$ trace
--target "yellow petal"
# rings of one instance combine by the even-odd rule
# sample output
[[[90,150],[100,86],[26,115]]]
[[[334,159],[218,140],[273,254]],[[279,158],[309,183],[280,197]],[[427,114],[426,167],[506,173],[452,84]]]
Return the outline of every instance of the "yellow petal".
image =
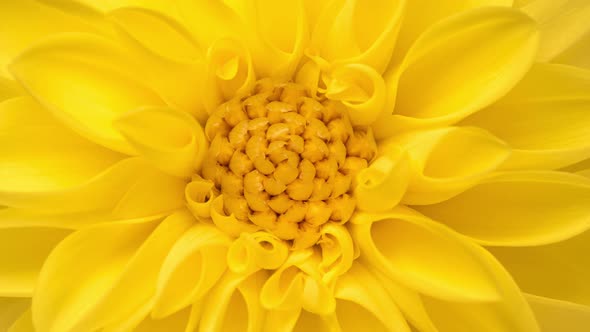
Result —
[[[41,268],[45,260],[53,248],[68,235],[71,231],[55,228],[2,228],[0,231],[0,296],[31,297]]]
[[[354,190],[354,195],[356,199],[358,208],[365,211],[374,211],[376,212],[389,210],[398,204],[406,192],[407,187],[410,176],[410,166],[408,156],[406,152],[400,149],[391,148],[379,152],[382,154],[368,166],[370,167],[360,170],[356,177],[357,185]]]
[[[39,215],[46,214],[60,214],[90,212],[109,213],[110,218],[131,218],[144,217],[174,210],[184,205],[183,192],[185,183],[180,179],[164,174],[137,158],[128,158],[117,163],[95,177],[79,185],[54,191],[22,192],[0,192],[0,204],[19,209],[28,210],[29,215],[33,212]]]
[[[161,319],[155,319],[151,317],[148,317],[141,322],[133,331],[136,332],[152,332],[175,331],[184,331],[187,326],[190,313],[190,308],[186,309]]]
[[[260,305],[259,299],[260,289],[267,277],[267,272],[261,271],[248,277],[232,274],[226,274],[211,291],[203,305],[201,320],[199,326],[199,331],[233,331],[256,332],[261,331],[263,324],[265,311]]]
[[[381,151],[394,151],[401,150],[406,152],[409,160],[406,173],[408,183],[407,189],[401,203],[415,205],[432,204],[446,200],[476,184],[491,172],[495,170],[508,158],[510,151],[506,144],[487,132],[475,127],[449,127],[441,129],[414,131],[391,137],[380,144]],[[394,187],[406,187],[402,180],[398,180]]]
[[[244,25],[242,19],[225,0],[178,0],[177,4],[179,12],[191,33],[201,46],[207,48],[217,40],[221,38],[235,37],[240,36],[240,33],[244,31]]]
[[[357,213],[352,220],[352,235],[360,250],[361,256],[377,269],[406,286],[425,294],[444,299],[456,301],[496,301],[501,295],[496,285],[498,272],[495,267],[495,262],[483,249],[440,224],[432,221],[407,208],[401,206],[389,212],[383,213]]]
[[[334,223],[326,223],[321,229],[321,236],[318,242],[321,248],[322,254],[322,259],[319,266],[320,272],[323,273],[322,281],[326,284],[331,285],[336,280],[338,276],[345,274],[351,267],[355,258],[357,257],[352,239],[347,228],[342,225]]]
[[[0,329],[5,331],[24,313],[30,308],[30,298],[4,298],[0,297]]]
[[[222,231],[232,237],[238,237],[241,233],[246,232],[252,233],[257,231],[261,228],[249,222],[242,221],[237,219],[234,214],[227,215],[223,206],[223,195],[218,196],[212,201],[211,218],[216,227],[217,227]]]
[[[113,225],[100,229],[89,229],[87,235],[83,230],[75,234],[62,244],[52,255],[44,269],[39,284],[54,290],[38,290],[35,294],[34,306],[36,323],[47,330],[68,331],[77,331],[94,330],[113,322],[125,319],[141,305],[150,301],[156,290],[156,282],[161,265],[173,244],[194,221],[189,212],[185,211],[172,215],[164,220],[135,252],[127,251],[133,247],[133,241],[128,249],[126,241],[152,226]],[[86,250],[106,251],[87,263],[88,266],[80,265],[80,261],[89,259],[87,251],[74,246],[76,240],[96,245],[98,241],[112,242],[113,246],[104,245]],[[64,280],[61,274],[67,274],[73,270],[78,271],[71,280]],[[91,270],[81,274],[85,267]],[[83,234],[94,238],[88,240]],[[112,274],[112,278],[101,279]],[[46,317],[47,313],[52,313],[52,317]],[[108,234],[115,237],[101,237]],[[79,288],[71,287],[77,284]],[[125,256],[128,252],[132,256]]]
[[[590,249],[590,231],[582,234],[565,241],[548,245],[518,248],[508,248],[500,247],[490,248],[490,250],[506,268],[525,292],[536,295],[590,306],[590,286],[587,281],[590,277],[590,261],[585,253]]]
[[[7,331],[8,332],[35,332],[35,329],[33,325],[32,318],[32,314],[30,309],[29,309],[23,313],[10,327]]]
[[[590,227],[590,180],[581,176],[559,172],[515,172],[499,174],[488,179],[476,186],[449,200],[433,205],[422,206],[416,209],[428,216],[449,226],[461,233],[470,236],[480,243],[488,245],[519,246],[539,245],[561,241],[581,233]]]
[[[388,64],[394,48],[406,1],[395,1],[375,0],[367,1],[345,0],[332,1],[328,6],[325,6],[312,33],[311,46],[311,52],[313,56],[319,56],[331,63],[340,64],[361,63],[373,67],[377,72],[382,73]]]
[[[284,242],[268,232],[261,231],[253,233],[242,233],[239,238],[233,241],[228,251],[227,258],[228,266],[235,274],[248,274],[262,269],[273,270],[278,268],[284,263],[287,258],[290,250]]]
[[[253,12],[250,18],[250,23],[256,32],[252,37],[251,48],[257,75],[261,77],[270,77],[280,81],[285,81],[291,78],[301,58],[309,40],[309,29],[304,10],[303,2],[299,0],[293,0],[277,2],[272,0],[257,0],[252,1]]]
[[[376,123],[374,127],[377,132],[393,132],[410,128],[441,126],[454,123],[490,104],[508,92],[522,77],[528,70],[535,56],[538,42],[538,34],[534,21],[517,10],[498,7],[487,7],[468,11],[444,20],[428,29],[414,44],[404,59],[398,72],[397,98],[393,114]],[[499,55],[498,48],[503,50]],[[385,110],[387,114],[392,110]]]
[[[187,306],[206,295],[226,269],[226,253],[230,242],[226,235],[210,225],[201,223],[197,223],[179,238],[170,251],[163,265],[157,281],[157,291],[152,316],[156,318],[161,318],[173,313]]]
[[[1,5],[0,16],[0,21],[3,22],[0,28],[0,73],[5,72],[5,65],[17,55],[24,50],[36,42],[50,35],[62,32],[82,31],[89,32],[98,32],[97,28],[93,27],[90,23],[76,16],[61,10],[60,6],[53,3],[50,6],[35,0],[24,0],[15,2],[6,2]]]
[[[131,8],[130,7],[116,9],[108,14],[108,18],[112,20],[117,26],[151,52],[168,59],[181,62],[192,63],[202,59],[203,55],[202,50],[183,27],[172,19],[167,17],[156,11],[140,8]]]
[[[172,175],[186,178],[197,171],[203,159],[207,149],[207,145],[203,130],[197,121],[187,113],[180,112],[167,108],[143,108],[125,114],[117,119],[113,125],[122,133],[137,151],[159,169]]]
[[[132,152],[130,146],[112,125],[112,121],[124,112],[143,106],[161,105],[162,101],[155,93],[146,87],[141,82],[129,77],[133,67],[131,60],[124,54],[124,50],[105,39],[86,34],[69,34],[55,37],[21,54],[9,67],[20,83],[58,118],[81,135],[109,148],[126,153]]]
[[[416,327],[419,332],[436,332],[437,330],[427,313],[421,297],[417,292],[401,285],[397,282],[385,276],[380,272],[373,269],[371,271],[397,305],[409,323]]]
[[[386,100],[385,83],[379,73],[369,66],[361,64],[347,64],[340,66],[335,66],[324,79],[326,86],[325,96],[330,99],[340,101],[347,108],[352,124],[356,126],[365,126],[370,125],[375,121],[385,105]]]
[[[506,169],[556,169],[590,158],[590,134],[587,129],[590,124],[590,114],[586,111],[590,106],[590,71],[561,65],[545,64],[537,64],[511,92],[497,103],[465,119],[464,124],[482,127],[508,143],[513,149],[513,154],[502,167]]]
[[[223,102],[228,100],[236,96],[242,96],[250,93],[254,85],[256,77],[250,53],[240,41],[231,39],[219,39],[212,44],[208,51],[207,58],[207,68],[204,99],[205,106],[210,113]]]
[[[29,97],[18,97],[0,102],[0,192],[33,192],[58,190],[77,185],[92,178],[120,160],[124,156],[96,145],[79,136],[63,126],[55,120],[38,104]],[[77,158],[71,158],[74,153]]]
[[[185,190],[185,199],[189,209],[198,220],[209,220],[211,217],[212,204],[217,195],[216,190],[212,181],[203,179],[198,177],[186,185]]]
[[[545,332],[559,332],[563,331],[574,332],[585,332],[590,325],[590,307],[586,306],[578,305],[572,303],[531,295],[527,295],[527,299],[533,310],[534,311],[542,331]]]
[[[334,291],[337,300],[336,307],[336,315],[342,332],[367,331],[377,331],[381,332],[389,331],[410,332],[410,329],[394,301],[383,287],[372,274],[372,273],[359,263],[355,263],[350,270],[339,278]]]
[[[590,69],[590,57],[587,55],[590,54],[590,32],[587,32],[586,35],[581,38],[576,42],[572,44],[569,48],[553,59],[553,62],[565,64],[583,68]]]
[[[538,60],[543,61],[549,61],[561,53],[586,34],[590,32],[590,25],[587,23],[590,19],[590,2],[583,0],[535,0],[522,7],[523,11],[531,16],[538,21],[541,33],[541,42],[538,56]]]
[[[21,94],[22,94],[21,88],[18,85],[14,80],[8,78],[3,76],[1,72],[0,73],[0,102],[1,102],[7,99],[15,97]]]
[[[512,6],[512,0],[454,0],[450,1],[428,0],[412,0],[407,2],[404,19],[400,29],[399,35],[394,54],[394,62],[400,62],[408,50],[418,37],[431,26],[445,18],[474,8],[486,6]]]
[[[192,114],[203,124],[206,120],[207,114],[203,104],[203,83],[205,71],[204,53],[184,28],[176,21],[158,12],[141,8],[122,8],[109,13],[108,16],[118,32],[122,43],[131,55],[136,58],[139,65],[134,73],[135,77],[141,77],[145,84],[155,90],[167,104],[176,109]]]

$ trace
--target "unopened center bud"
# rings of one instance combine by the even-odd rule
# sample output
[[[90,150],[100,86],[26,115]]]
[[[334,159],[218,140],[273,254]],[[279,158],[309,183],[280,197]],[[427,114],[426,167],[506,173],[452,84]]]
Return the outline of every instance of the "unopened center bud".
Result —
[[[303,248],[313,245],[319,239],[321,226],[329,222],[345,223],[351,218],[356,206],[352,193],[354,176],[361,169],[366,167],[376,154],[376,144],[370,131],[365,128],[353,128],[345,110],[340,103],[321,98],[315,99],[310,97],[303,86],[293,83],[276,85],[269,79],[258,81],[251,96],[235,98],[221,105],[210,117],[204,130],[211,143],[210,148],[202,168],[202,175],[205,179],[212,180],[222,196],[225,213],[232,214],[239,220],[254,224],[284,240],[293,241],[294,247]]]

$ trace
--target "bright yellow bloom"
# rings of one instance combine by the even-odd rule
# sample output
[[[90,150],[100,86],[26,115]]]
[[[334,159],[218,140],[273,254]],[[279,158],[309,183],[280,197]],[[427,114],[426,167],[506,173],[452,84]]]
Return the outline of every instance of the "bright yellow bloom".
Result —
[[[584,0],[289,0],[1,0],[0,5],[0,330],[15,332],[216,331],[583,332],[590,326],[590,117],[590,2]]]

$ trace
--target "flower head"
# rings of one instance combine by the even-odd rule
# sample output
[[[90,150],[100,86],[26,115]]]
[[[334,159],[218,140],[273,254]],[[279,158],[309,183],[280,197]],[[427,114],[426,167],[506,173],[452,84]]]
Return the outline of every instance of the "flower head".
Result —
[[[10,317],[1,327],[15,331],[66,332],[103,331],[343,331],[447,332],[488,331],[524,332],[581,331],[590,324],[590,289],[587,285],[590,217],[590,75],[588,57],[590,6],[586,1],[517,0],[440,1],[424,0],[319,1],[215,0],[57,1],[23,0],[0,4],[0,290],[0,317]]]

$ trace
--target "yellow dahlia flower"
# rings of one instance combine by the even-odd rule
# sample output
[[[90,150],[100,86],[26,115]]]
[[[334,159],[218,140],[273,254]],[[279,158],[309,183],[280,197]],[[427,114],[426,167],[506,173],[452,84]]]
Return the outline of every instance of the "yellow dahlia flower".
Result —
[[[0,5],[0,330],[15,332],[215,331],[580,332],[590,329],[590,127],[590,2],[586,0],[285,0],[1,0]]]

